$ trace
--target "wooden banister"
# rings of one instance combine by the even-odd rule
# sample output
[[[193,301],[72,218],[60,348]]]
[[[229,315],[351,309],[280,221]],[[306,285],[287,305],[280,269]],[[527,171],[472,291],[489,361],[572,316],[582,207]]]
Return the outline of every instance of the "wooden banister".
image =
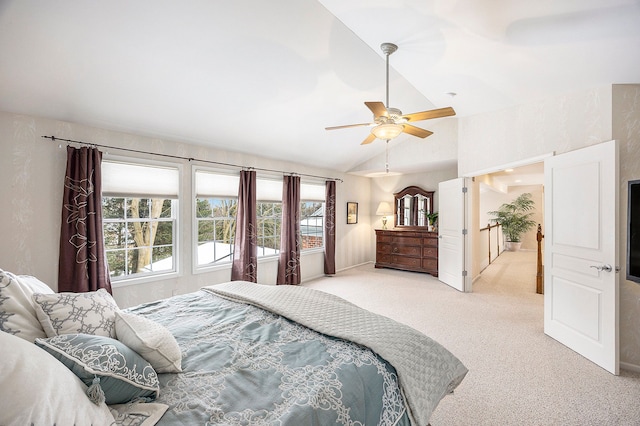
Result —
[[[541,226],[542,225],[538,224],[537,233],[536,240],[537,238],[537,248],[538,246],[537,255],[537,265],[536,288],[536,293],[540,294],[544,294],[544,279],[542,257],[542,240],[544,237],[541,230]]]

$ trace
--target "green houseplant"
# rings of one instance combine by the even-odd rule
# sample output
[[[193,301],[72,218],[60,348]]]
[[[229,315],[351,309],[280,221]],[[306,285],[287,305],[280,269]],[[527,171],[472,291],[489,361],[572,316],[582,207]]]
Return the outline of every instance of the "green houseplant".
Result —
[[[516,244],[508,244],[507,248],[513,250],[519,248],[521,241],[521,236],[535,226],[536,222],[530,218],[534,215],[533,211],[535,203],[531,198],[532,193],[523,193],[511,202],[502,204],[497,210],[488,212],[488,214],[494,216],[490,221],[501,224],[507,242]]]
[[[429,229],[430,231],[433,230],[438,218],[438,212],[429,212],[431,213],[426,213],[425,215],[428,221]]]

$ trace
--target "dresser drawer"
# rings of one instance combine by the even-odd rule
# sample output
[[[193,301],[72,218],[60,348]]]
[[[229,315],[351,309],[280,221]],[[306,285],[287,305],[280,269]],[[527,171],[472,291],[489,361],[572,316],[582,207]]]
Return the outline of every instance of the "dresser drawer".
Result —
[[[396,255],[391,255],[391,262],[392,264],[406,267],[414,269],[422,269],[422,259],[419,257],[400,256]]]
[[[400,237],[394,237],[393,242],[397,245],[408,245],[421,246],[422,244],[422,239],[418,237],[407,237],[404,236]]]
[[[424,247],[423,250],[423,257],[432,258],[437,258],[438,254],[438,250],[437,247]]]
[[[405,255],[420,257],[421,255],[422,247],[418,246],[407,246],[393,245],[392,243],[391,252],[392,254]]]
[[[438,238],[423,238],[423,245],[429,247],[438,247]]]
[[[429,271],[437,271],[438,265],[438,260],[436,259],[430,259],[424,258],[426,259],[422,259],[422,268]]]

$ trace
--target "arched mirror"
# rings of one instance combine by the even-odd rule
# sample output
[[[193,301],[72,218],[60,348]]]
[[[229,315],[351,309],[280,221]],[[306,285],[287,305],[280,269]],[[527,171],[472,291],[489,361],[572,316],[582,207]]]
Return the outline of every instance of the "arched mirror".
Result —
[[[416,186],[409,186],[399,192],[394,194],[394,223],[396,227],[422,227],[427,228],[428,224],[427,215],[433,212],[433,197],[434,191],[428,191]]]

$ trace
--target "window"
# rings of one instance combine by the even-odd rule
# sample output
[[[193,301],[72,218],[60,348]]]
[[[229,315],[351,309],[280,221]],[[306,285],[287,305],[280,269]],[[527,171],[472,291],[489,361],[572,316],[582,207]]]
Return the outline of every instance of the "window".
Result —
[[[125,278],[134,275],[174,271],[174,231],[176,227],[174,207],[178,200],[156,198],[103,197],[103,228],[106,253],[111,279]]]
[[[325,185],[312,184],[308,183],[301,183],[300,229],[301,237],[301,251],[322,248],[324,247],[324,231]]]
[[[104,160],[102,164],[103,226],[105,249],[111,277],[114,282],[131,278],[176,271],[178,194],[179,182],[179,171],[177,167],[131,163],[123,161]]]
[[[235,235],[237,203],[236,198],[196,198],[196,205],[197,237],[197,266],[209,266],[232,261],[233,247]]]
[[[301,250],[323,248],[324,226],[324,203],[316,201],[302,201],[300,210],[301,214],[300,233],[301,231]]]
[[[196,198],[195,199],[195,256],[194,263],[196,268],[204,268],[232,262],[233,248],[235,235],[237,204],[237,196],[240,176],[227,173],[207,170],[195,169],[194,176]]]

